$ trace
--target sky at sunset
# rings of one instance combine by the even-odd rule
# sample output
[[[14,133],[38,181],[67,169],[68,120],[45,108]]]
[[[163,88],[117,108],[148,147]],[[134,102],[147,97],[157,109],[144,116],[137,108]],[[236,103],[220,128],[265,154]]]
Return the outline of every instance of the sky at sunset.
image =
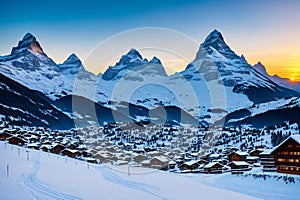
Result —
[[[300,82],[300,0],[263,0],[241,1],[230,0],[226,1],[220,0],[185,0],[181,1],[163,0],[139,1],[141,0],[125,1],[114,0],[108,1],[87,0],[83,1],[68,1],[54,0],[50,1],[32,0],[21,1],[1,0],[0,24],[1,28],[0,37],[0,55],[10,54],[11,49],[22,38],[25,33],[30,32],[35,35],[42,45],[46,53],[58,63],[62,62],[74,51],[83,62],[89,57],[90,53],[100,43],[115,35],[128,30],[145,27],[158,27],[175,30],[193,39],[199,45],[213,29],[218,29],[223,35],[228,45],[239,55],[243,54],[251,65],[260,61],[264,64],[271,75],[276,74]],[[182,70],[187,62],[192,60],[196,53],[194,48],[186,51],[186,61],[179,64],[163,53],[156,56],[162,60],[163,64],[175,71]],[[87,69],[96,73],[103,72],[104,68],[98,67],[99,63],[88,63]],[[146,57],[151,59],[152,55],[142,52]],[[156,39],[150,36],[146,38],[151,42]],[[116,49],[119,45],[114,43]]]

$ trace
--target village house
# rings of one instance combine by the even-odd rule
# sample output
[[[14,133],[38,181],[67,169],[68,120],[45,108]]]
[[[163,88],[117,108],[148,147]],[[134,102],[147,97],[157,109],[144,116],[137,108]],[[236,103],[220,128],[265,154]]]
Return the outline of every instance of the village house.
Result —
[[[163,169],[167,167],[169,162],[169,161],[166,157],[162,156],[157,156],[155,157],[150,160],[150,164],[151,168],[159,169]]]
[[[4,132],[0,134],[0,141],[3,141],[13,136],[11,134],[7,132]]]
[[[274,156],[270,155],[270,154],[272,150],[270,149],[266,149],[265,151],[259,154],[259,157],[261,161],[261,165],[263,165],[263,171],[276,171],[275,160],[274,161]]]
[[[170,161],[169,161],[168,165],[168,169],[175,169],[176,165],[176,162],[172,160]]]
[[[65,149],[60,152],[62,153],[60,154],[65,155],[69,157],[74,158],[78,156],[80,156],[80,152],[78,150],[72,149]]]
[[[229,164],[229,165],[231,169],[231,173],[234,174],[239,174],[244,172],[245,171],[251,170],[251,168],[249,164],[250,163],[248,163],[244,161],[234,161]]]
[[[101,162],[101,163],[109,161],[110,157],[110,156],[105,153],[98,152],[98,153],[93,156]]]
[[[8,143],[15,145],[23,146],[26,142],[25,140],[15,136],[13,136],[7,139],[8,141]]]
[[[209,163],[205,160],[201,159],[202,160],[195,160],[183,163],[177,167],[180,168],[182,170],[195,170],[199,168],[203,167],[207,164]]]
[[[137,163],[141,163],[142,161],[147,160],[147,156],[142,155],[140,154],[136,154],[134,157],[134,161]]]
[[[250,153],[250,156],[256,157],[260,156],[258,155],[264,151],[265,150],[261,148],[257,148],[259,149],[252,150]]]
[[[230,162],[235,161],[246,161],[247,157],[249,154],[246,152],[236,151],[238,152],[233,152],[230,154],[228,156]]]
[[[50,151],[52,153],[56,154],[60,154],[60,153],[64,148],[65,150],[65,146],[64,146],[60,144],[57,144],[51,148]]]
[[[223,167],[225,167],[221,164],[217,162],[214,162],[210,163],[204,166],[204,173],[208,174],[212,174],[221,173],[223,172]]]
[[[277,172],[282,173],[295,174],[299,174],[300,176],[300,135],[292,135],[276,147],[273,150],[269,155],[274,156],[275,161],[275,165],[277,169]]]
[[[250,164],[253,164],[258,162],[259,161],[259,157],[257,156],[249,156],[246,158],[246,162]]]
[[[141,162],[142,167],[148,168],[152,167],[151,166],[150,160],[146,160]]]
[[[34,142],[36,143],[33,143],[27,144],[27,148],[30,148],[34,149],[39,150],[40,146],[40,143]]]

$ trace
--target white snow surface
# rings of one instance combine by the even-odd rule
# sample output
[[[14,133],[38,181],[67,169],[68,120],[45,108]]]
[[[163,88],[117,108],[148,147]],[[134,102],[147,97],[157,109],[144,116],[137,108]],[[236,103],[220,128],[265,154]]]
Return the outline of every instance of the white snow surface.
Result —
[[[140,168],[130,167],[130,176],[128,173],[128,166],[110,168],[110,166],[88,164],[84,162],[52,154],[20,148],[20,154],[17,146],[13,146],[0,142],[0,155],[1,159],[0,166],[0,183],[1,189],[0,198],[3,199],[165,199],[172,199],[199,198],[199,194],[204,199],[257,199],[253,197],[228,190],[220,189],[203,184],[184,176],[160,171]],[[9,167],[9,173],[7,177],[7,164]],[[29,160],[27,160],[27,154],[29,154]]]

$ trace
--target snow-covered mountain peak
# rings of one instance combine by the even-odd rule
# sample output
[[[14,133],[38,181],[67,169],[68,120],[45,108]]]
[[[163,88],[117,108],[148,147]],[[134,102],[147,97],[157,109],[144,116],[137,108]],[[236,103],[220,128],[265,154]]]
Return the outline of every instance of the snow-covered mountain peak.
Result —
[[[132,48],[127,54],[122,56],[120,60],[117,64],[118,65],[127,65],[133,63],[141,64],[145,62],[144,61],[142,57],[138,51],[136,49]]]
[[[132,77],[136,80],[140,80],[143,78],[139,77],[136,77],[138,74],[142,76],[146,75],[147,76],[151,76],[155,74],[156,75],[167,76],[163,67],[160,60],[154,56],[150,62],[146,59],[144,59],[141,55],[136,49],[132,48],[128,53],[122,56],[119,62],[114,66],[109,67],[104,73],[102,77],[102,79],[107,80],[114,80],[119,79],[125,75]]]
[[[154,56],[149,63],[161,64],[161,62],[158,58]]]
[[[61,66],[66,65],[72,65],[76,67],[82,67],[82,65],[81,60],[75,55],[77,54],[72,53],[63,63]]]
[[[260,62],[259,62],[252,67],[254,68],[259,72],[264,75],[268,75],[268,74],[264,65]]]
[[[84,68],[80,59],[73,53],[62,63],[64,64],[59,64],[60,69],[61,69],[64,74],[77,74],[79,70],[84,69]]]
[[[200,48],[196,58],[197,59],[202,56],[203,52],[200,52],[202,47],[205,52],[206,50],[206,53],[210,54],[210,55],[214,53],[214,50],[226,58],[230,59],[234,59],[239,58],[230,48],[226,43],[222,35],[219,31],[215,29],[215,30],[210,33],[205,40],[200,46]]]
[[[216,29],[214,29],[207,37],[205,40],[205,43],[214,43],[218,41],[223,41],[224,43],[224,39],[221,33]]]
[[[12,55],[19,55],[28,51],[26,50],[31,50],[39,54],[44,55],[44,52],[38,41],[37,41],[35,36],[34,36],[30,33],[26,33],[22,40],[20,42],[19,40],[18,46],[13,48],[11,54]]]

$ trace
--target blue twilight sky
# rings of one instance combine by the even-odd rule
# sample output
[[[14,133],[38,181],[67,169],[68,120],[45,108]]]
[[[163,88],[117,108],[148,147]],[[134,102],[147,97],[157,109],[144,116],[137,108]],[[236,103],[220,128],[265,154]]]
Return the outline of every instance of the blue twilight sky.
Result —
[[[74,52],[84,61],[89,53],[95,46],[109,37],[120,32],[135,28],[148,27],[160,27],[173,29],[189,36],[200,44],[211,31],[216,28],[221,31],[226,41],[236,53],[244,55],[252,65],[260,60],[266,65],[271,74],[276,73],[286,77],[300,79],[300,0],[253,0],[249,1],[223,0],[185,0],[181,1],[167,0],[123,1],[115,0],[105,1],[99,0],[72,1],[54,0],[49,1],[39,0],[0,0],[1,4],[0,21],[1,30],[0,35],[0,55],[8,54],[27,31],[34,34],[40,42],[45,52],[59,64],[70,54]],[[193,57],[197,52],[189,52]],[[91,68],[90,70],[97,71]]]

